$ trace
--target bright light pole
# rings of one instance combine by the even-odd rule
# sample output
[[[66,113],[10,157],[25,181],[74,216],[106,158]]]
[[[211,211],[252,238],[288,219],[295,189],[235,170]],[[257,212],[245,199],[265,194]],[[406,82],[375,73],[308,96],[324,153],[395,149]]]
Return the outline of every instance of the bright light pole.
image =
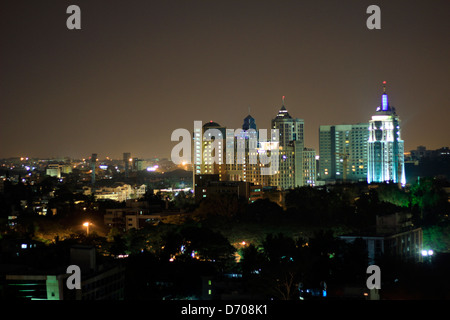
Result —
[[[89,225],[92,223],[88,222],[84,222],[86,223],[83,223],[83,226],[87,228],[87,237],[89,234]]]
[[[426,256],[430,257],[428,258],[431,263],[431,258],[434,253],[434,251],[430,249],[428,250],[422,250],[421,253],[423,257],[428,257]]]

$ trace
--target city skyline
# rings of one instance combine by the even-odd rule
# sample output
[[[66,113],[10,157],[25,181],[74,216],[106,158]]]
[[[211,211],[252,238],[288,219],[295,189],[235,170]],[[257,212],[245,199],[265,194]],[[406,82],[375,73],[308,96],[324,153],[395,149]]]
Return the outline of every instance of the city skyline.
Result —
[[[328,1],[318,4],[289,1],[278,3],[274,1],[226,1],[207,3],[202,1],[142,2],[129,6],[124,2],[80,1],[82,30],[67,30],[66,25],[68,2],[50,1],[47,6],[37,3],[7,1],[2,12],[0,33],[3,40],[1,66],[2,116],[0,122],[0,158],[19,156],[87,158],[93,153],[119,160],[126,151],[139,158],[168,157],[175,142],[170,141],[172,130],[186,128],[192,132],[194,120],[215,121],[225,127],[239,128],[249,111],[260,129],[270,129],[270,122],[280,109],[282,96],[286,96],[286,107],[294,118],[304,119],[304,145],[319,150],[319,125],[335,125],[367,122],[380,104],[382,81],[386,81],[390,100],[402,121],[402,137],[407,152],[422,144],[432,150],[448,145],[449,61],[448,31],[450,27],[446,14],[450,8],[448,1],[436,1],[425,6],[419,1],[378,2],[381,9],[381,30],[368,30],[366,26],[366,8],[372,3],[347,1],[338,3]]]

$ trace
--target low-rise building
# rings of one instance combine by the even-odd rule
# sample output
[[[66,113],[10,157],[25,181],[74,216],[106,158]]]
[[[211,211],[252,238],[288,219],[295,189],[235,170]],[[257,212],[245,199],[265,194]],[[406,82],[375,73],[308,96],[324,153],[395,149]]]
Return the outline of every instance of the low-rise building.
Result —
[[[397,257],[403,260],[410,260],[418,262],[422,262],[423,237],[422,228],[413,228],[411,221],[411,214],[403,213],[397,213],[390,215],[378,215],[376,219],[376,225],[375,230],[356,234],[343,235],[339,238],[348,242],[353,242],[357,239],[361,239],[365,241],[369,260],[369,264],[374,264],[379,257],[386,254]]]
[[[145,184],[133,186],[121,182],[117,182],[111,186],[96,188],[94,191],[91,187],[85,186],[83,188],[83,195],[89,195],[94,194],[96,200],[112,200],[120,202],[126,201],[132,199],[137,199],[143,197],[145,194],[147,189]]]
[[[240,198],[246,199],[247,203],[252,203],[259,199],[263,199],[263,187],[260,185],[255,185],[251,182],[239,181],[218,181],[218,175],[211,175],[205,174],[203,175],[195,175],[195,201],[198,202],[207,197],[213,195],[218,195],[222,194],[235,195]]]
[[[33,268],[32,266],[24,265],[0,265],[0,274],[3,284],[0,288],[0,295],[6,299],[19,300],[124,300],[125,276],[125,269],[119,262],[115,263],[107,263],[98,264],[96,260],[96,253],[95,248],[88,246],[79,246],[73,246],[70,250],[70,264],[80,267],[80,289],[72,289],[68,287],[67,282],[68,278],[71,274],[66,273],[68,265],[60,265],[56,266],[51,270]]]

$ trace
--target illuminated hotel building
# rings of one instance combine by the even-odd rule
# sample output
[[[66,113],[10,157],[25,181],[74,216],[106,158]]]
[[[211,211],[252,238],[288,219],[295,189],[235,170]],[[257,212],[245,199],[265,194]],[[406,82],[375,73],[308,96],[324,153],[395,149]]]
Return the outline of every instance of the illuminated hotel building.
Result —
[[[368,160],[367,183],[391,181],[395,183],[400,183],[405,186],[404,151],[404,143],[400,135],[400,121],[395,111],[395,108],[389,104],[388,97],[385,86],[386,82],[383,82],[383,92],[380,106],[376,109],[376,113],[372,117],[369,123],[368,156]]]

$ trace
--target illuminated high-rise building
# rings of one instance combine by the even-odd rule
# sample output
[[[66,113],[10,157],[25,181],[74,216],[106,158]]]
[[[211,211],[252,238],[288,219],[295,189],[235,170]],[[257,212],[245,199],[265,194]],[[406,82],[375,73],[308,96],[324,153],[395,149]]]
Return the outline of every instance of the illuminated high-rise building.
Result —
[[[204,174],[218,174],[221,180],[226,180],[225,151],[225,142],[226,128],[215,122],[211,121],[201,126],[194,125],[193,147],[194,163],[193,173],[195,179],[195,175]]]
[[[272,168],[277,166],[277,163],[263,164],[261,160],[261,156],[269,156],[275,144],[278,149],[278,143],[263,141],[259,141],[259,136],[255,120],[250,114],[244,120],[241,130],[227,130],[226,135],[226,162],[227,176],[230,181],[239,181],[248,182],[265,187],[271,185],[271,175],[262,173],[263,168]],[[265,138],[270,139],[270,137]]]
[[[304,148],[303,153],[303,184],[306,186],[315,186],[316,184],[316,179],[317,175],[316,168],[316,151],[312,148]]]
[[[255,119],[249,114],[244,120],[242,127],[242,129],[235,130],[226,130],[226,164],[228,179],[232,181],[242,181],[246,182],[249,181],[253,182],[251,176],[253,169],[257,167],[257,149],[258,145],[257,136],[257,129]]]
[[[271,122],[272,129],[279,129],[279,169],[277,174],[272,177],[273,185],[283,190],[293,188],[304,185],[303,164],[304,134],[304,120],[291,117],[285,106],[285,97],[283,96],[282,101],[282,105],[276,117]]]
[[[388,96],[386,92],[386,82],[383,82],[383,93],[381,97],[381,105],[376,109],[376,113],[372,117],[369,123],[368,158],[367,183],[378,182],[386,182],[390,181],[404,185],[406,182],[405,178],[404,159],[404,142],[401,138],[400,131],[400,120],[396,113],[395,108],[389,104]]]
[[[319,166],[320,170],[319,175],[319,180],[330,182],[338,181],[349,182],[366,181],[367,177],[368,144],[369,132],[369,123],[361,123],[357,124],[329,125],[321,125],[319,128]]]
[[[193,144],[193,158],[194,162],[193,167],[193,188],[194,192],[198,192],[198,179],[209,179],[208,176],[215,177],[220,181],[224,181],[227,180],[227,168],[225,162],[225,154],[226,128],[215,122],[211,121],[202,126],[200,121],[194,121]]]

